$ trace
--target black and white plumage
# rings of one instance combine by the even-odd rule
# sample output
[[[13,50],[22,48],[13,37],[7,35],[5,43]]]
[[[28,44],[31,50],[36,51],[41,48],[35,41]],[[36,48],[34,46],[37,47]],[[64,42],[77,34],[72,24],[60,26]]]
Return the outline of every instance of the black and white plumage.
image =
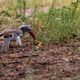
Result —
[[[26,32],[28,32],[32,37],[34,41],[35,39],[36,38],[34,33],[30,26],[28,25],[22,25],[17,29],[10,29],[10,28],[3,30],[0,34],[0,36],[3,36],[4,38],[4,40],[1,51],[4,52],[10,51],[9,50],[10,41],[16,41],[16,44],[20,46],[22,45],[21,39],[22,35],[23,37]]]

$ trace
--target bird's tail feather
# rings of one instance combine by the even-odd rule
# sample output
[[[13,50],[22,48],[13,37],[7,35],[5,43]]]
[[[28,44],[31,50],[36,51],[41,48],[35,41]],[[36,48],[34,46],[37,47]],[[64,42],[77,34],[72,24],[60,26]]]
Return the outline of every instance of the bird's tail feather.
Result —
[[[4,43],[3,43],[1,51],[3,52],[7,52],[9,50],[10,38],[5,38],[4,41]]]

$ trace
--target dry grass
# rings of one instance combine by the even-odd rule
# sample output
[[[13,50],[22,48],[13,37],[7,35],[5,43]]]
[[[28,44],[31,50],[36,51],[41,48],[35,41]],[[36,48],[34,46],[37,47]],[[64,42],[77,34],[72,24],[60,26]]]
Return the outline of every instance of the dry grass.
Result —
[[[51,5],[52,4],[52,0],[27,0],[26,3],[27,3],[27,7],[34,7],[34,5],[41,6],[47,5]],[[16,5],[16,1],[18,0],[0,0],[0,11],[7,9],[11,4],[12,6],[10,7],[14,7]],[[70,4],[71,0],[55,0],[56,2],[57,7],[62,7]]]

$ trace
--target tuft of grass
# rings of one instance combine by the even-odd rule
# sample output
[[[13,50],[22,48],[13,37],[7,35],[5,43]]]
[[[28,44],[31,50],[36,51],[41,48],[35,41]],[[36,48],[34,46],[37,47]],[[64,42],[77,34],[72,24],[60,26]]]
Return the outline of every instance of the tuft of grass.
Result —
[[[79,4],[78,0],[77,2],[73,2],[70,6],[66,7],[64,6],[63,8],[57,9],[52,4],[52,7],[50,9],[48,14],[40,13],[42,12],[38,13],[38,17],[40,21],[41,20],[45,24],[43,29],[39,32],[39,39],[41,39],[43,41],[55,41],[56,40],[62,42],[69,42],[70,40],[71,39],[75,37],[74,35],[78,36],[76,35],[80,34],[77,32],[80,32],[80,29],[78,24],[77,23],[79,20],[80,22],[79,18],[80,16],[77,9],[78,9]]]

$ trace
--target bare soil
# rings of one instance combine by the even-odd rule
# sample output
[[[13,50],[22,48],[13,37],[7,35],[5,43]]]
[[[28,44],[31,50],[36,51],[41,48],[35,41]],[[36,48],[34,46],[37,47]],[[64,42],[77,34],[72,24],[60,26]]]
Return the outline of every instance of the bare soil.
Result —
[[[26,46],[19,47],[13,46],[15,47],[10,47],[10,51],[7,53],[0,54],[0,80],[80,80],[80,45],[78,44],[71,45],[67,44],[61,44],[63,45],[56,43],[49,43],[44,45],[43,43],[37,50],[34,50],[33,46],[30,43],[28,44],[28,43],[24,45]]]

